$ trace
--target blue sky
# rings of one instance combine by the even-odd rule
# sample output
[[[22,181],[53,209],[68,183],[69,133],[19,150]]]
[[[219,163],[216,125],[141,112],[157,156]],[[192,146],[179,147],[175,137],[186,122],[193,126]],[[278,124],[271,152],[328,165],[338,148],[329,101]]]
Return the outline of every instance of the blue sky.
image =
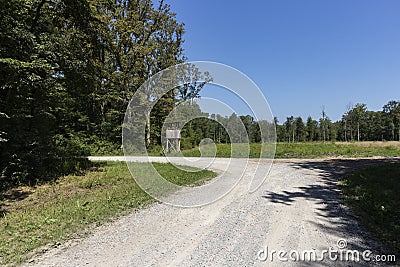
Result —
[[[329,117],[334,120],[340,119],[349,103],[366,103],[369,110],[381,110],[382,106],[390,100],[400,100],[400,1],[396,0],[282,0],[248,1],[206,0],[199,1],[189,0],[168,0],[173,12],[177,13],[177,21],[185,23],[184,49],[189,61],[214,61],[229,65],[248,75],[261,89],[269,102],[273,113],[282,123],[289,115],[318,118],[323,105]],[[215,86],[203,89],[203,95],[222,99],[229,99],[222,89],[218,90]],[[241,113],[247,112],[244,108]]]

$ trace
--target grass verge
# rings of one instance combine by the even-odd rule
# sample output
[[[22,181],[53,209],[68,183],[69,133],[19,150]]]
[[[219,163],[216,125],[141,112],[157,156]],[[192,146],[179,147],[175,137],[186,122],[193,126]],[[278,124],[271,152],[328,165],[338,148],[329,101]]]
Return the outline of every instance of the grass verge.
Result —
[[[143,207],[154,200],[140,189],[131,176],[125,163],[121,162],[101,163],[96,167],[88,171],[83,175],[72,175],[61,178],[56,182],[35,187],[22,187],[14,189],[0,195],[0,264],[6,264],[15,265],[23,262],[33,255],[33,251],[44,246],[57,246],[61,242],[72,237],[85,235],[94,226],[111,220],[135,208]],[[154,163],[155,168],[168,180],[179,185],[193,185],[216,176],[215,172],[204,170],[197,172],[188,172],[180,170],[170,164]],[[147,175],[148,163],[135,163],[138,171],[135,175]]]
[[[400,193],[400,163],[394,163],[371,167],[361,170],[356,171],[351,174],[347,175],[341,183],[341,187],[344,198],[350,207],[359,217],[361,222],[367,229],[373,233],[398,254],[400,253]]]

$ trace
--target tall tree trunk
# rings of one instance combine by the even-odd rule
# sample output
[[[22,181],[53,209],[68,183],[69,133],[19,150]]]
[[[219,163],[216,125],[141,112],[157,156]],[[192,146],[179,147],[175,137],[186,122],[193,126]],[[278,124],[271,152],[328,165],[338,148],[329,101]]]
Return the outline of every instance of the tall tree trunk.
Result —
[[[146,127],[146,138],[145,136],[146,147],[149,147],[151,141],[150,137],[151,137],[150,131],[151,127],[150,122],[150,110],[145,110],[144,113],[145,111]]]
[[[350,141],[353,141],[353,129],[351,124],[350,127]]]
[[[400,141],[400,127],[399,125],[398,132],[398,141]]]
[[[295,132],[293,128],[292,137],[292,143],[294,143],[295,139]]]

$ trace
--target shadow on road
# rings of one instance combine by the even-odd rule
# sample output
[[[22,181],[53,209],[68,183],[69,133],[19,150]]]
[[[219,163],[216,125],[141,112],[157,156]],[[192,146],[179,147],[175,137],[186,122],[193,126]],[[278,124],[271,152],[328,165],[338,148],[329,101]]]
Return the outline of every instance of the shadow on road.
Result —
[[[315,211],[317,215],[321,219],[320,222],[310,222],[320,228],[326,233],[330,233],[336,236],[341,236],[347,240],[358,239],[363,241],[356,244],[348,244],[347,249],[354,249],[359,251],[370,250],[377,254],[390,254],[379,242],[379,238],[372,233],[366,234],[366,230],[358,225],[357,219],[349,209],[344,206],[340,194],[338,183],[346,174],[358,169],[391,162],[400,162],[399,158],[393,159],[331,159],[323,161],[319,160],[314,160],[290,163],[290,166],[299,170],[311,170],[322,178],[320,181],[309,185],[297,187],[279,192],[269,192],[261,197],[279,205],[292,206],[297,199],[306,199],[316,203],[318,208]]]

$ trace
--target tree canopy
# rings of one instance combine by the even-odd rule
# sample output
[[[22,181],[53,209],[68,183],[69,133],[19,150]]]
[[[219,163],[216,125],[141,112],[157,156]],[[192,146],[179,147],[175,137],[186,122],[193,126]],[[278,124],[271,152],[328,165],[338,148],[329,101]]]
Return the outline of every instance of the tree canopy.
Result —
[[[161,1],[155,4],[149,0],[0,0],[1,9],[0,40],[0,187],[4,188],[9,185],[23,183],[32,183],[38,180],[48,179],[79,169],[88,162],[83,158],[97,148],[118,149],[121,143],[121,126],[125,110],[130,99],[138,87],[152,75],[165,68],[184,61],[182,45],[184,30],[183,24],[178,23],[169,6]],[[159,112],[163,112],[161,106],[175,102],[175,93],[170,93],[160,105]]]

